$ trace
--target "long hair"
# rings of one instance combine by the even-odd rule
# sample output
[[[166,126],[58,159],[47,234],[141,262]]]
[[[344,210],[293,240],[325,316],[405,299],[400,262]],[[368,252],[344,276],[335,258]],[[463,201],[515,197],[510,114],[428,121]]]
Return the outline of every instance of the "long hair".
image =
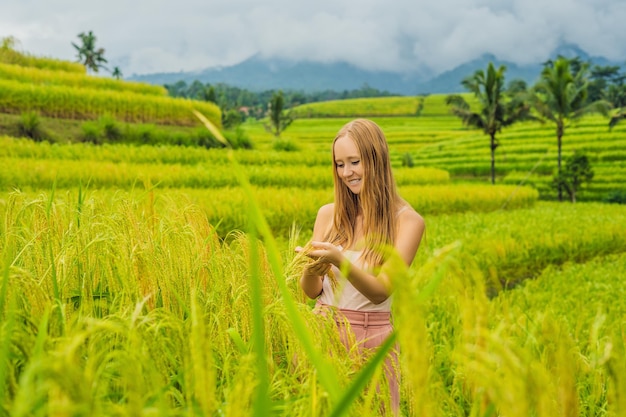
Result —
[[[355,227],[357,215],[362,212],[363,218],[364,249],[361,258],[370,267],[380,266],[384,262],[383,245],[393,245],[396,237],[396,216],[401,200],[397,192],[392,172],[387,142],[383,132],[377,124],[368,119],[355,119],[342,127],[333,141],[334,190],[335,198],[333,223],[327,237],[330,242],[350,249],[355,243]],[[360,153],[363,171],[361,192],[355,195],[340,178],[336,168],[334,147],[336,140],[347,136],[353,140]]]

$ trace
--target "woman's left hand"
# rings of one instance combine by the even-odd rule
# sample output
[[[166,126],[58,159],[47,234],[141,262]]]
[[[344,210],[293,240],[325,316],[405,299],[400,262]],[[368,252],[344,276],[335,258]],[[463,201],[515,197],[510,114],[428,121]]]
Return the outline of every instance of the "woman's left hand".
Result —
[[[344,259],[344,255],[338,247],[329,242],[325,242],[311,241],[312,250],[307,253],[307,256],[315,260],[319,260],[320,262],[329,263],[334,265],[339,268],[341,264]]]

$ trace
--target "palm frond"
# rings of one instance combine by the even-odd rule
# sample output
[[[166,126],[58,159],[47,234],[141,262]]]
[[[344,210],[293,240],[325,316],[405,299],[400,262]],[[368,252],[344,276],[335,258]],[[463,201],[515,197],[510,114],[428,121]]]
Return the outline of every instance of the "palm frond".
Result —
[[[626,119],[626,109],[620,109],[622,110],[618,113],[612,116],[609,123],[609,128],[611,131],[613,127],[623,119]]]

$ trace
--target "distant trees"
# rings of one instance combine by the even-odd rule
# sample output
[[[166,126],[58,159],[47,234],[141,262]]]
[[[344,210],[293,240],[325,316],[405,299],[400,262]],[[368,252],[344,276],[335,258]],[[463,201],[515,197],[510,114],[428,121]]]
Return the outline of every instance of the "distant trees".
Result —
[[[497,69],[490,62],[486,71],[478,70],[471,76],[464,79],[461,84],[479,100],[479,111],[473,111],[465,99],[459,95],[450,95],[446,97],[446,104],[450,106],[452,114],[460,118],[466,126],[480,129],[490,137],[491,163],[491,182],[495,185],[495,151],[499,145],[496,135],[502,128],[530,117],[529,107],[524,101],[516,99],[520,85],[516,85],[517,88],[512,90],[516,94],[512,96],[507,94],[504,87],[505,83],[504,74],[506,70],[506,66],[501,66]]]
[[[175,97],[182,97],[215,102],[224,112],[232,109],[241,110],[249,117],[262,118],[266,116],[267,105],[278,90],[251,91],[246,89],[221,83],[207,83],[203,84],[199,81],[195,81],[189,84],[182,80],[175,83],[165,85],[169,95]],[[314,102],[347,98],[376,97],[392,96],[392,93],[375,89],[365,84],[361,88],[353,90],[335,91],[329,90],[314,92],[308,92],[288,90],[283,90],[284,109],[288,109],[299,105]]]
[[[616,111],[612,116],[609,123],[610,130],[621,120],[626,119],[626,73],[620,72],[620,66],[595,66],[591,71],[591,79],[589,87],[590,92],[589,95],[592,100],[603,99],[609,102]]]
[[[72,43],[77,52],[78,61],[84,64],[87,69],[97,73],[102,68],[107,68],[103,65],[107,63],[107,61],[104,57],[105,50],[102,48],[96,48],[96,37],[91,30],[87,33],[81,32],[78,36],[81,42],[80,44]]]
[[[607,114],[611,106],[606,100],[588,101],[588,65],[575,60],[559,57],[555,62],[550,61],[545,64],[539,81],[534,87],[532,93],[529,97],[534,108],[542,119],[552,121],[556,126],[557,145],[558,155],[558,167],[557,176],[561,176],[562,166],[562,140],[568,122],[578,119],[587,113],[598,112]],[[558,186],[558,200],[562,201],[563,186]]]

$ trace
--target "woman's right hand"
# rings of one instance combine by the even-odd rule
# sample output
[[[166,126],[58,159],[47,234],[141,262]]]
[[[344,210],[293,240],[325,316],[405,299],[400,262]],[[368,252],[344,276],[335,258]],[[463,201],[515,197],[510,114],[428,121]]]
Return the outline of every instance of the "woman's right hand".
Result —
[[[305,272],[307,275],[318,276],[324,276],[330,271],[331,265],[330,263],[325,263],[316,261],[310,263],[305,266]]]
[[[309,257],[309,260],[306,264],[304,268],[304,273],[309,276],[323,276],[327,274],[331,268],[331,264],[327,262],[323,262],[315,258]],[[294,249],[298,253],[308,257],[308,253],[311,249],[310,247],[304,248],[299,246]]]

